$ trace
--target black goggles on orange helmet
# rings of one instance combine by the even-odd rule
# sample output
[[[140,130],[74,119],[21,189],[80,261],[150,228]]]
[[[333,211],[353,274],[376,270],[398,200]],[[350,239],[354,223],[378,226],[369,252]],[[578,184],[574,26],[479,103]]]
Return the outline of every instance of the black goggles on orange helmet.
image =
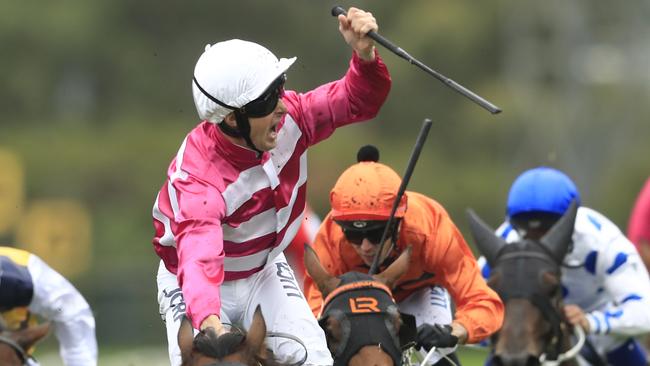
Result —
[[[267,89],[263,92],[261,96],[238,109],[244,114],[249,117],[257,118],[266,116],[273,112],[277,105],[278,101],[284,94],[284,85],[286,81],[286,74],[284,73],[271,83]]]
[[[334,220],[341,227],[345,237],[351,244],[360,245],[362,244],[364,238],[374,245],[379,245],[388,221],[382,220],[371,220],[367,221],[361,220]],[[391,238],[396,234],[400,219],[396,219],[388,231],[386,238]]]

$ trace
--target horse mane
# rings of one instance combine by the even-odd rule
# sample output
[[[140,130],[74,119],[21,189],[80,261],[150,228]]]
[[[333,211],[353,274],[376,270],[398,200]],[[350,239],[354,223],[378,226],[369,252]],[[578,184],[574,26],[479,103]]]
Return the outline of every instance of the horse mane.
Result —
[[[229,355],[237,352],[244,344],[246,336],[244,331],[226,333],[219,337],[213,330],[209,328],[201,331],[193,340],[193,347],[196,351],[206,356],[221,359]]]

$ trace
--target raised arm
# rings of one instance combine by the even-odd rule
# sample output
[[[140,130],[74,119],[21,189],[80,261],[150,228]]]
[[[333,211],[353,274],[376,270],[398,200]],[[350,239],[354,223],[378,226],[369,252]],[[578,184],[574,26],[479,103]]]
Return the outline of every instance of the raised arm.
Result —
[[[306,133],[308,145],[312,145],[330,136],[336,128],[352,123],[367,120],[376,116],[387,97],[391,84],[390,76],[386,66],[376,52],[373,40],[364,35],[370,30],[377,30],[377,25],[372,14],[354,8],[350,8],[347,16],[339,15],[339,28],[345,40],[354,51],[347,71],[343,78],[323,85],[303,94],[287,93],[284,100],[289,109],[289,114],[294,117],[297,123],[302,124],[302,130]]]

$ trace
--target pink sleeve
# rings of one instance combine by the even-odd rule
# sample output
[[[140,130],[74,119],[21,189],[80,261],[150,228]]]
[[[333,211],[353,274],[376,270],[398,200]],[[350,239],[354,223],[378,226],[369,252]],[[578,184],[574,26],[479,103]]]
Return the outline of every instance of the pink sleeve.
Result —
[[[199,328],[203,320],[208,316],[213,314],[219,316],[221,306],[219,289],[224,280],[224,266],[223,235],[221,225],[221,220],[225,215],[225,204],[220,192],[215,188],[190,176],[187,180],[176,180],[173,185],[176,189],[179,211],[177,216],[178,226],[176,234],[177,250],[179,260],[177,276],[180,288],[181,287],[186,305],[186,313],[195,328]]]
[[[363,61],[354,52],[348,70],[342,79],[325,84],[304,94],[287,93],[285,100],[289,108],[289,112],[300,125],[307,136],[308,145],[312,145],[327,138],[339,127],[356,122],[364,121],[375,117],[386,99],[390,90],[391,80],[387,68],[377,53],[374,61]]]
[[[642,239],[650,243],[650,177],[646,182],[638,197],[637,198],[631,214],[628,229],[628,237],[637,247]]]

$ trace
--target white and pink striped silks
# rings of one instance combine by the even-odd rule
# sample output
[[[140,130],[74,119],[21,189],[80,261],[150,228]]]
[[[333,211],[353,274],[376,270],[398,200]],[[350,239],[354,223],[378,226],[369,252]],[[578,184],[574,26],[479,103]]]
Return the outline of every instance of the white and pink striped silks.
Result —
[[[153,240],[154,247],[169,271],[176,274],[187,305],[187,312],[195,327],[209,314],[219,314],[220,302],[218,287],[224,281],[245,278],[261,270],[266,263],[283,251],[293,238],[300,226],[305,205],[307,173],[307,148],[331,135],[335,129],[344,125],[373,118],[386,98],[390,87],[390,78],[383,62],[377,57],[375,62],[365,62],[354,56],[346,75],[340,80],[326,84],[304,94],[287,91],[283,100],[289,112],[278,128],[277,147],[258,158],[254,151],[234,144],[224,137],[217,125],[203,121],[187,135],[168,170],[168,177],[158,194],[153,209],[155,236]]]

